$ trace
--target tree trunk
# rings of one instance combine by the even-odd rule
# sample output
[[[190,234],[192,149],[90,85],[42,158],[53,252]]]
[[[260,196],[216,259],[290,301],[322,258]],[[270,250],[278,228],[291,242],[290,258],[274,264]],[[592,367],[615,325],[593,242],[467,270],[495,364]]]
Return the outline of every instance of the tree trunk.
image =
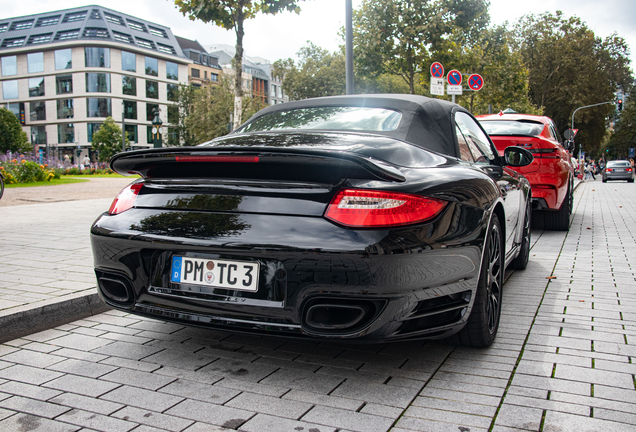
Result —
[[[234,93],[235,97],[234,104],[234,116],[232,129],[234,130],[240,126],[242,122],[242,104],[243,100],[242,77],[243,42],[244,33],[244,29],[243,25],[244,21],[244,14],[243,7],[244,3],[242,0],[238,2],[237,9],[236,27],[235,28],[237,40],[236,43],[236,52],[234,58],[234,66],[235,78]]]

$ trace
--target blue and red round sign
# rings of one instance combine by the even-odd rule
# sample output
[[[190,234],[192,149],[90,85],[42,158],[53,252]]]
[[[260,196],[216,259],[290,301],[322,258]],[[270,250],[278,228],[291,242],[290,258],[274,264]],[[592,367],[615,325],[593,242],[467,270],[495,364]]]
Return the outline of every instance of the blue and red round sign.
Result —
[[[453,85],[461,85],[462,81],[462,77],[461,73],[457,70],[452,70],[448,72],[447,79],[448,84]]]
[[[431,76],[435,78],[442,78],[444,75],[444,69],[441,63],[437,62],[434,62],[431,66],[430,73],[431,71]]]
[[[468,79],[468,85],[471,90],[478,91],[483,87],[484,81],[482,77],[478,74],[472,74]]]

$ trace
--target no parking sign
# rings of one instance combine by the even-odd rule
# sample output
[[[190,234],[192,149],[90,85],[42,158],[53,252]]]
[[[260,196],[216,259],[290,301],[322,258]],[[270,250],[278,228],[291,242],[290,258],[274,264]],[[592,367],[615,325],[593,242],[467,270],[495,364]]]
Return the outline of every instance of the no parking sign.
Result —
[[[482,89],[484,82],[483,78],[478,74],[471,74],[468,80],[468,86],[471,90],[476,91],[478,91]]]

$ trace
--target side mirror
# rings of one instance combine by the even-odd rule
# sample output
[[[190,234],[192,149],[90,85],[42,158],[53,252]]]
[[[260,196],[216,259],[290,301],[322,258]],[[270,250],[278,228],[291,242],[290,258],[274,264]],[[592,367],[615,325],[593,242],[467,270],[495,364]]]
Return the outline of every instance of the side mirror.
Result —
[[[534,158],[531,152],[521,147],[513,146],[508,146],[504,151],[504,158],[506,166],[515,167],[521,167],[529,165],[533,162]]]

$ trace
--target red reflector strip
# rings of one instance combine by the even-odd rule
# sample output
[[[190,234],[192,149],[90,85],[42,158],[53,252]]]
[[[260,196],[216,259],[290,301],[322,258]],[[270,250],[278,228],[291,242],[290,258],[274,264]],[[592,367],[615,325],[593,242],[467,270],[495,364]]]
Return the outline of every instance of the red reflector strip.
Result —
[[[177,162],[225,162],[254,163],[259,163],[259,157],[255,156],[176,156],[175,158]]]
[[[433,218],[442,212],[448,203],[440,200],[409,194],[390,192],[366,190],[354,190],[349,189],[339,191],[332,200],[325,214],[326,218],[345,226],[362,228],[399,226],[420,223]]]

